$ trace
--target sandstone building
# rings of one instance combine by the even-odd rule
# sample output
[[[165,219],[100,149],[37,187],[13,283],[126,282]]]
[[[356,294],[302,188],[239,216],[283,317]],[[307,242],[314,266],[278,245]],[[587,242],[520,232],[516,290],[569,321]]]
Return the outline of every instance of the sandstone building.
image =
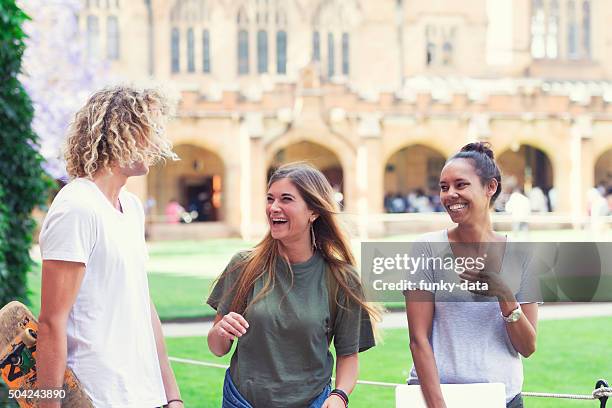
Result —
[[[150,77],[178,91],[181,96],[177,117],[166,128],[182,160],[152,170],[149,176],[130,186],[145,200],[152,198],[154,219],[162,222],[165,203],[173,197],[186,206],[198,201],[203,227],[251,237],[264,226],[265,181],[270,169],[286,161],[308,159],[323,170],[343,198],[345,211],[358,214],[384,213],[383,198],[390,193],[406,194],[418,188],[434,194],[443,161],[465,143],[477,139],[492,142],[505,175],[527,191],[536,185],[546,192],[554,187],[557,198],[556,213],[576,217],[587,214],[587,191],[599,183],[612,186],[612,31],[607,26],[612,19],[612,3],[600,0],[248,0],[84,0],[78,20],[86,37],[89,57],[109,60],[112,71],[132,81]]]

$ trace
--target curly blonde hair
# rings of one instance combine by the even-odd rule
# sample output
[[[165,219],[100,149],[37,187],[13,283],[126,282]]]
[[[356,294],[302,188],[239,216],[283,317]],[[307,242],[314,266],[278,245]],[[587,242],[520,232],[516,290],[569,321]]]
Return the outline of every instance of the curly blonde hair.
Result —
[[[105,169],[109,170],[114,166],[126,167],[136,162],[142,162],[151,165],[160,160],[171,159],[176,161],[177,157],[172,151],[172,144],[163,135],[162,121],[169,113],[170,106],[167,100],[159,91],[152,89],[139,90],[124,86],[115,86],[98,91],[91,96],[85,105],[76,114],[70,126],[64,152],[68,173],[71,178],[82,177],[91,179],[99,171]]]

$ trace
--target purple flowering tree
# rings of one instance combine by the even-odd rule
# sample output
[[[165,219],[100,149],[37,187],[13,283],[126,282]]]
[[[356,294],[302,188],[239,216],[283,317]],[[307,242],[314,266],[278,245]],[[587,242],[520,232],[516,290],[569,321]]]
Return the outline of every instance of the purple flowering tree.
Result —
[[[51,177],[66,181],[67,177],[62,157],[62,148],[68,126],[74,114],[83,104],[92,92],[110,82],[109,68],[106,62],[89,58],[87,51],[86,36],[79,26],[79,14],[83,8],[80,0],[21,0],[20,5],[31,18],[24,27],[28,37],[24,60],[22,81],[32,100],[35,112],[32,128],[39,135],[40,151],[45,160],[44,168]]]

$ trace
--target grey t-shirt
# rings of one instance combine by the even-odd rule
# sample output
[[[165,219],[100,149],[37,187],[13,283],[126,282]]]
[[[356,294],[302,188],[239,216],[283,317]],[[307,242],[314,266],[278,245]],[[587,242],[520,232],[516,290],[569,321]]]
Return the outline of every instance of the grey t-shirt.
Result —
[[[506,330],[505,323],[501,316],[499,304],[496,300],[466,292],[452,294],[452,300],[448,292],[442,293],[433,290],[435,304],[430,342],[432,346],[441,384],[486,383],[504,383],[506,388],[506,397],[507,403],[521,391],[523,382],[523,370],[521,357],[512,344]],[[528,254],[510,253],[515,250],[520,250],[506,243],[501,265],[500,273],[507,278],[519,302],[531,298],[527,293],[530,289],[526,283],[525,275],[530,259]],[[428,256],[452,256],[446,229],[423,235],[416,240],[412,250]],[[422,269],[417,272],[418,276],[410,278],[416,281],[438,282],[443,275],[448,279],[448,274],[438,270]],[[419,384],[414,364],[410,373],[409,384]]]
[[[370,318],[357,303],[347,301],[341,292],[338,299],[346,308],[337,307],[333,328],[329,328],[331,319],[326,275],[326,264],[320,253],[316,252],[309,260],[303,263],[290,265],[293,272],[293,282],[289,269],[284,261],[279,261],[274,288],[260,301],[256,302],[244,315],[250,326],[246,334],[239,339],[230,364],[230,373],[238,390],[254,407],[273,408],[305,407],[320,394],[330,382],[334,361],[329,349],[328,335],[332,335],[337,355],[347,355],[367,350],[375,345]],[[222,316],[228,313],[235,281],[241,270],[232,267],[245,257],[245,253],[238,253],[230,262],[225,271],[235,269],[217,282],[207,302]],[[257,281],[250,299],[263,289],[263,278]]]

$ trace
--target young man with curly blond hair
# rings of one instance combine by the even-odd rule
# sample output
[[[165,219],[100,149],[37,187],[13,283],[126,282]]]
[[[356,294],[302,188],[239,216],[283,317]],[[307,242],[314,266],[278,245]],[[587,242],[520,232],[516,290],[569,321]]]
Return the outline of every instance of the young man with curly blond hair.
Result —
[[[67,139],[65,156],[68,172],[72,179],[56,196],[42,226],[40,241],[43,264],[37,371],[39,389],[61,388],[66,366],[70,367],[81,381],[95,407],[129,408],[182,407],[179,390],[167,357],[160,321],[149,295],[145,264],[147,257],[144,234],[144,211],[138,198],[124,189],[128,177],[147,175],[149,166],[157,161],[175,157],[168,140],[162,134],[163,122],[169,107],[162,95],[153,90],[138,90],[126,87],[115,87],[96,92],[76,115]],[[43,401],[41,407],[60,407],[60,401]]]

